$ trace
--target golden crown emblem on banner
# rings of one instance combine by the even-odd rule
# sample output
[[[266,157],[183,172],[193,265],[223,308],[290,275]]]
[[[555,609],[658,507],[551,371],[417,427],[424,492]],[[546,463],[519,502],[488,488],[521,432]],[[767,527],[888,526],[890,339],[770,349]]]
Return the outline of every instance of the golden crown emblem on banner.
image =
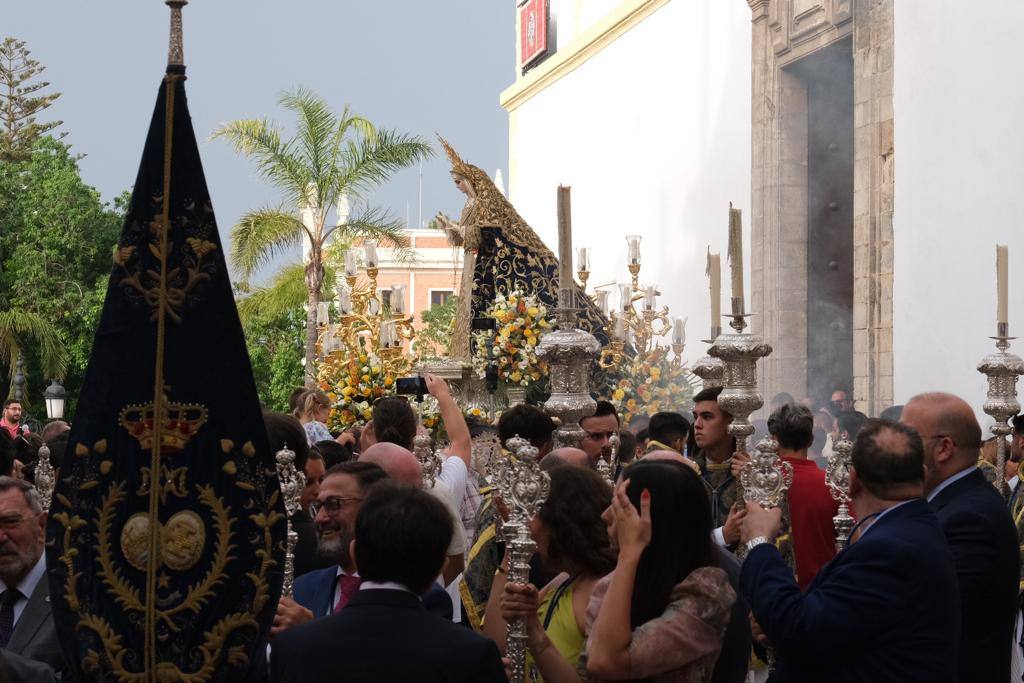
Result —
[[[163,414],[160,421],[161,427],[161,453],[174,453],[183,450],[189,441],[205,423],[207,418],[207,409],[199,404],[168,403],[165,396]],[[145,404],[130,405],[122,409],[119,418],[119,424],[127,430],[140,444],[143,450],[152,449],[157,421],[153,401]]]

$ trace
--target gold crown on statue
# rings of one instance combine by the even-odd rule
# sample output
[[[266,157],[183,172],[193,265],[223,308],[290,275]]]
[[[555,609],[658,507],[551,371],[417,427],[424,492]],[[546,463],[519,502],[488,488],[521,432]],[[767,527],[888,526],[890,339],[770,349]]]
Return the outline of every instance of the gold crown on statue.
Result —
[[[163,415],[161,422],[161,453],[172,453],[182,451],[189,441],[205,423],[207,418],[207,409],[199,404],[190,404],[168,403],[165,396]],[[153,403],[130,405],[122,409],[118,422],[136,439],[144,450],[152,448],[154,440],[157,420]]]
[[[469,179],[472,175],[472,167],[464,161],[445,139],[439,135],[437,136],[447,155],[451,163],[452,168],[452,172],[456,173]]]

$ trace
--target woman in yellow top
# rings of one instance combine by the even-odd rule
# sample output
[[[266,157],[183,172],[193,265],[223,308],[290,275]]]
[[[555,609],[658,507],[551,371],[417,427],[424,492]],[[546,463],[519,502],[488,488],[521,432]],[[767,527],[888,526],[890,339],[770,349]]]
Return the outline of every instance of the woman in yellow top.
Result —
[[[594,471],[561,464],[550,470],[551,486],[547,500],[530,524],[530,531],[545,569],[559,575],[540,591],[533,585],[507,584],[508,551],[496,573],[484,618],[483,631],[497,643],[504,654],[506,647],[506,620],[525,614],[527,618],[528,672],[532,667],[539,674],[538,679],[550,683],[574,679],[585,640],[586,613],[592,591],[597,582],[614,568],[615,556],[601,515],[610,504],[612,491],[603,478]]]

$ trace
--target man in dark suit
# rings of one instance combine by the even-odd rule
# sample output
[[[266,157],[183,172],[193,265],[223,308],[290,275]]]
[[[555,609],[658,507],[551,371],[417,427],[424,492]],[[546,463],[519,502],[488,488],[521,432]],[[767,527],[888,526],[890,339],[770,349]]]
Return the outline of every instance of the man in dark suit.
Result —
[[[281,634],[274,642],[271,658],[272,679],[280,683],[332,683],[343,678],[348,683],[390,681],[506,683],[506,674],[494,641],[426,612],[419,597],[440,574],[452,533],[453,521],[445,505],[425,491],[382,484],[372,490],[357,516],[352,549],[363,583],[342,612],[295,627]]]
[[[774,683],[808,682],[949,683],[956,680],[960,620],[959,597],[953,559],[938,521],[922,496],[923,448],[919,435],[907,426],[883,420],[870,420],[858,434],[853,451],[850,484],[854,512],[859,521],[856,540],[821,569],[805,593],[800,591],[793,575],[770,540],[780,531],[781,511],[748,504],[740,538],[749,550],[741,571],[741,592],[751,605],[753,615],[776,654],[776,668],[771,679]]]
[[[954,558],[960,591],[961,627],[958,673],[959,683],[1009,681],[1012,636],[1015,623],[1020,561],[1015,528],[1002,498],[977,466],[982,435],[980,426],[971,407],[963,400],[950,394],[930,393],[913,397],[903,410],[902,422],[920,433],[924,445],[925,489],[928,502],[938,518]]]
[[[63,671],[65,667],[52,616],[43,550],[46,518],[37,492],[29,483],[5,476],[0,478],[0,647],[9,653],[45,663],[58,672]]]
[[[56,683],[56,678],[53,670],[46,664],[11,653],[0,649],[0,683]]]
[[[316,501],[309,506],[316,525],[318,553],[325,557],[333,558],[336,563],[330,567],[309,572],[295,579],[293,598],[281,597],[270,634],[273,638],[286,629],[313,619],[333,614],[343,609],[358,589],[361,582],[361,575],[348,549],[354,534],[355,520],[363,502],[373,487],[389,478],[378,465],[362,462],[339,463],[326,471],[320,483]],[[451,619],[453,611],[451,600],[440,586],[432,585],[425,599],[425,605],[429,611]]]

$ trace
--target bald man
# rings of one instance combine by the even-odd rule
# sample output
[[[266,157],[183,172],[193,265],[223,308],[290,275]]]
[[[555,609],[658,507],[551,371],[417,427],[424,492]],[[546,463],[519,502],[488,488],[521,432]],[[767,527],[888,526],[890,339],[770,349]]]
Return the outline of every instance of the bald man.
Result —
[[[592,469],[592,464],[587,453],[581,449],[572,447],[562,447],[564,448],[555,449],[542,459],[540,463],[542,470],[547,471],[556,466],[572,466],[587,469]]]
[[[960,594],[961,630],[957,680],[961,682],[1009,681],[1011,646],[1016,616],[1020,559],[1015,528],[1002,498],[977,466],[981,442],[981,429],[971,407],[963,400],[950,394],[930,393],[914,397],[903,410],[902,422],[920,433],[924,446],[925,495],[942,528],[955,561]]]
[[[359,457],[359,462],[368,462],[378,465],[394,480],[401,484],[417,488],[423,488],[422,466],[414,454],[404,447],[388,442],[377,442],[361,453]],[[465,564],[466,541],[465,532],[455,504],[453,492],[439,482],[435,482],[434,486],[427,490],[443,503],[452,515],[454,531],[442,577],[446,588],[462,571]]]

